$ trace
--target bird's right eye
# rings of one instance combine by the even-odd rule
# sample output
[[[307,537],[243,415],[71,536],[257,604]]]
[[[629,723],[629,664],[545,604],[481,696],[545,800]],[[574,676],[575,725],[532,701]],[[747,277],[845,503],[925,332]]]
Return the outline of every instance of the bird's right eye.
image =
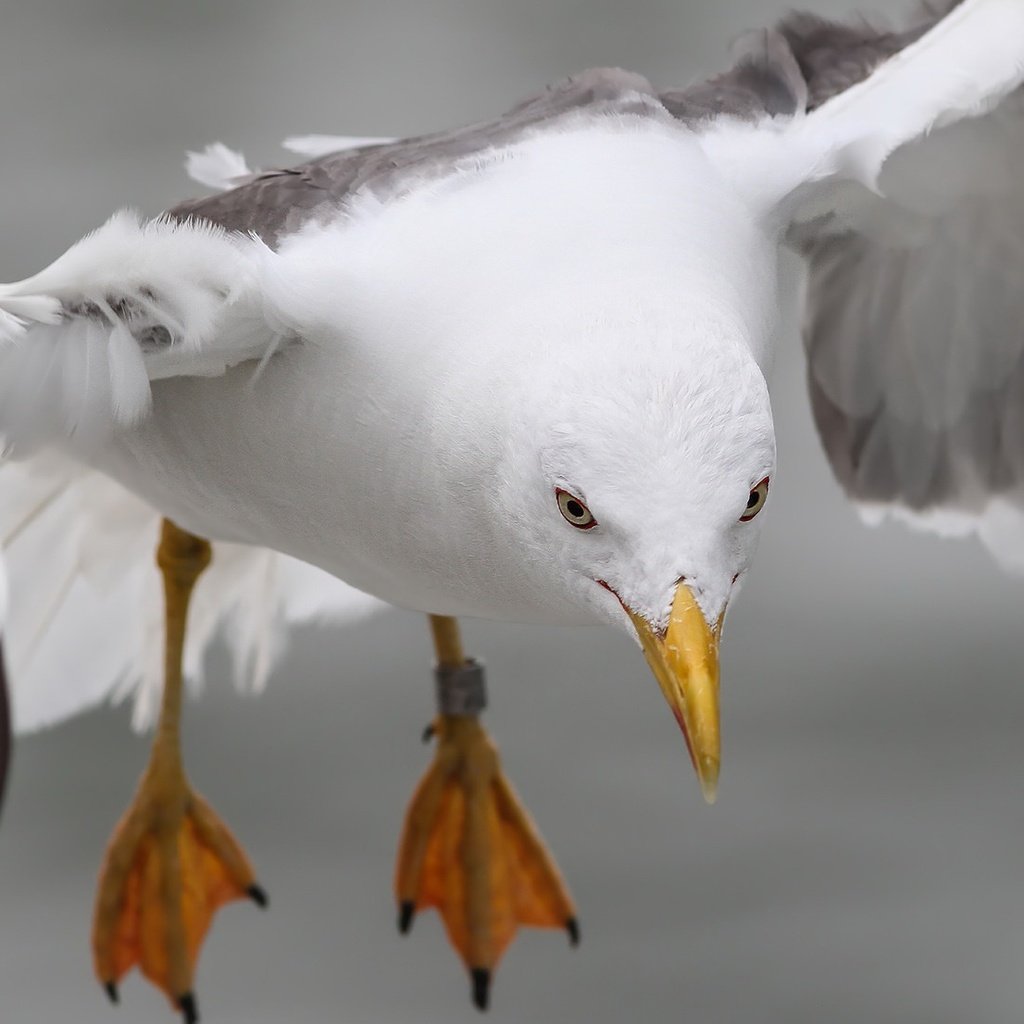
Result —
[[[559,509],[563,517],[573,526],[582,530],[588,530],[598,526],[597,521],[584,502],[569,492],[561,488],[556,488],[556,496]]]
[[[763,508],[767,498],[770,479],[766,477],[757,484],[750,492],[744,514],[740,518],[740,522],[748,522],[754,518]]]

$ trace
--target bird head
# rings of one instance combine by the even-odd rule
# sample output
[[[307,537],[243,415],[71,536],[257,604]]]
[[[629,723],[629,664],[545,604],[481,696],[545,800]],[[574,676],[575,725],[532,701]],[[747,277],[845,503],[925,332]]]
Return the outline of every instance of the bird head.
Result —
[[[706,799],[714,800],[720,760],[718,650],[726,610],[753,558],[775,466],[774,430],[766,383],[749,347],[726,328],[705,324],[699,334],[663,345],[650,336],[644,345],[631,347],[617,331],[617,345],[593,345],[584,361],[566,356],[540,404],[524,401],[519,420],[534,431],[530,443],[517,446],[504,467],[503,505],[534,563],[532,575],[560,585],[561,597],[636,638],[683,732]]]

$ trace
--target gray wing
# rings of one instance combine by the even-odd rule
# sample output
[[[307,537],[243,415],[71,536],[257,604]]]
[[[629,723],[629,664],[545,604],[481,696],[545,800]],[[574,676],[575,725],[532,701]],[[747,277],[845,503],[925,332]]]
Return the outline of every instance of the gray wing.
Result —
[[[553,127],[565,116],[673,118],[697,130],[723,114],[752,120],[767,116],[795,117],[827,96],[829,89],[842,88],[865,76],[876,64],[901,48],[921,31],[892,36],[882,33],[857,41],[855,32],[811,17],[795,16],[775,29],[750,33],[736,44],[734,66],[706,81],[659,93],[645,77],[616,68],[592,69],[557,82],[493,120],[437,133],[329,153],[294,167],[261,171],[232,189],[216,195],[182,202],[167,212],[173,219],[203,218],[229,230],[253,232],[271,246],[312,219],[333,217],[356,191],[368,190],[382,200],[450,173],[464,160],[514,143],[526,133]],[[839,73],[828,62],[839,48],[844,54]]]
[[[861,198],[856,209],[838,210],[795,232],[794,239],[810,261],[804,328],[810,397],[817,428],[837,480],[871,521],[890,515],[915,526],[946,534],[977,533],[1004,567],[1024,568],[1024,175],[1024,96],[1018,91],[987,115],[942,129],[892,155],[882,171],[880,197]],[[862,78],[954,6],[932,7],[907,31],[838,25],[811,18],[793,18],[782,28],[807,83],[810,109],[821,104]]]
[[[335,216],[355,192],[366,189],[382,200],[451,173],[464,160],[514,143],[525,134],[556,126],[562,118],[573,115],[597,118],[647,117],[673,119],[697,128],[723,114],[751,119],[767,115],[795,116],[806,106],[806,85],[785,38],[778,32],[752,33],[741,43],[734,67],[712,79],[686,88],[659,93],[643,76],[615,68],[592,69],[557,82],[494,120],[438,133],[330,153],[294,167],[259,172],[230,191],[181,203],[167,212],[172,218],[203,218],[227,229],[256,233],[272,246],[308,221]]]
[[[560,81],[496,119],[448,131],[332,153],[291,168],[260,172],[234,189],[212,196],[184,202],[167,212],[176,219],[203,218],[230,230],[256,233],[271,246],[309,221],[334,217],[356,191],[370,191],[383,201],[418,185],[448,175],[463,161],[492,149],[511,145],[527,131],[537,131],[567,115],[583,112],[592,117],[668,116],[649,82],[641,76],[617,69],[595,69]]]

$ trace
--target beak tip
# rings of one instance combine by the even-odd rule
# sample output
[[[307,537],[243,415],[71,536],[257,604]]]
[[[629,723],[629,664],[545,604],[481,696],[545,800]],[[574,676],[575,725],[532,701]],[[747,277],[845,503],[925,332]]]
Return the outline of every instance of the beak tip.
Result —
[[[716,799],[720,764],[718,634],[712,629],[692,592],[684,581],[677,585],[667,626],[660,632],[643,616],[626,609],[632,621],[646,658],[683,733],[706,803],[713,804]]]
[[[718,789],[719,765],[714,762],[708,761],[702,766],[703,770],[698,773],[702,792],[707,805],[714,805],[717,799]]]

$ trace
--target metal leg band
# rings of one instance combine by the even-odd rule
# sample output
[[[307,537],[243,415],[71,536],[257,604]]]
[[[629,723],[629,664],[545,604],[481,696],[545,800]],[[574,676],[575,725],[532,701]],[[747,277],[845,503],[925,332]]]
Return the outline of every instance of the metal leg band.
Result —
[[[440,665],[435,668],[438,713],[447,716],[466,716],[475,717],[486,708],[486,691],[483,664],[469,658],[462,666]]]

